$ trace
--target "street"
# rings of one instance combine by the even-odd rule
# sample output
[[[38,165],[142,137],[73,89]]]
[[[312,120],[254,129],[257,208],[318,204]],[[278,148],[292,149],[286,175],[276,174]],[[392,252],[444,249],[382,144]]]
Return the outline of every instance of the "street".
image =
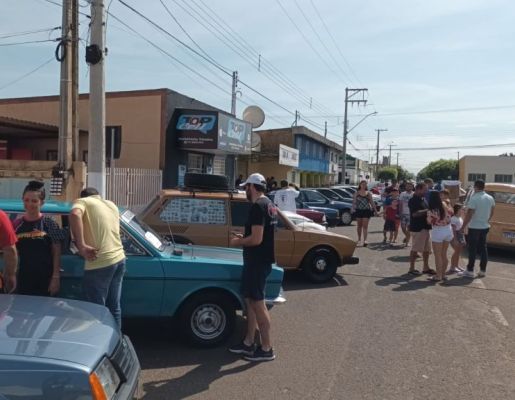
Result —
[[[515,301],[515,258],[513,253],[492,250],[487,278],[471,280],[452,275],[446,285],[430,283],[426,276],[414,277],[407,275],[409,249],[382,246],[382,219],[373,218],[371,224],[368,248],[357,248],[360,265],[340,268],[337,278],[329,284],[313,285],[306,281],[300,273],[286,273],[284,284],[287,303],[272,310],[273,336],[277,359],[273,362],[257,364],[246,362],[228,352],[225,347],[203,350],[187,347],[172,335],[173,329],[165,324],[145,321],[128,321],[125,330],[134,343],[142,365],[139,399],[439,399],[510,399],[515,391]],[[334,228],[336,232],[356,238],[356,226]],[[244,321],[240,318],[240,335],[244,328]]]

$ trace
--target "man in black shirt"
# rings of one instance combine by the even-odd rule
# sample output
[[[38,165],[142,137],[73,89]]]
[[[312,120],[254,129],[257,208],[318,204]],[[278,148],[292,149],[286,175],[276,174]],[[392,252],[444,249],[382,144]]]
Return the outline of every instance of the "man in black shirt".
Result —
[[[266,179],[260,174],[256,173],[249,176],[243,184],[247,198],[252,204],[246,224],[244,236],[236,235],[231,241],[231,246],[238,247],[243,247],[243,258],[244,266],[242,276],[242,293],[246,301],[247,309],[247,333],[242,343],[234,346],[229,349],[232,353],[241,354],[249,361],[272,361],[275,357],[270,338],[270,316],[264,301],[265,295],[265,286],[266,278],[270,273],[275,260],[274,253],[274,232],[276,220],[276,208],[272,201],[264,195],[266,188]],[[255,347],[255,336],[257,329],[261,337],[261,346]]]
[[[425,196],[428,189],[426,183],[418,183],[415,188],[415,192],[410,200],[409,199],[408,205],[410,212],[410,230],[412,238],[412,246],[410,254],[410,264],[409,273],[415,275],[421,274],[418,270],[415,269],[415,264],[417,253],[422,253],[423,257],[423,273],[434,275],[434,270],[430,269],[428,261],[431,250],[430,235],[431,226],[427,222],[427,218],[428,206],[425,199]]]

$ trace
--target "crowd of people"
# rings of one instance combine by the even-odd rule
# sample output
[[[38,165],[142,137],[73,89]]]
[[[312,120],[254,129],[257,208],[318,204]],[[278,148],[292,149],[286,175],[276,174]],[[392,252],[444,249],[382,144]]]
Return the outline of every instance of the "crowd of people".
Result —
[[[415,184],[412,180],[400,183],[394,181],[382,191],[383,209],[381,213],[384,220],[383,235],[383,244],[394,247],[397,242],[400,229],[404,236],[402,243],[403,247],[411,246],[410,253],[410,264],[408,273],[413,275],[428,274],[432,281],[439,282],[447,280],[447,275],[455,273],[470,278],[474,277],[474,266],[477,255],[480,254],[480,269],[477,277],[485,277],[488,260],[486,240],[490,226],[489,222],[492,216],[495,205],[494,199],[484,191],[485,183],[481,180],[475,181],[473,195],[468,199],[465,216],[463,213],[463,205],[457,201],[452,204],[449,191],[440,185],[435,186],[430,178]],[[362,181],[354,195],[352,211],[357,221],[357,230],[358,244],[367,248],[368,224],[371,217],[378,214],[374,206],[371,193],[367,187],[367,181]],[[468,247],[468,262],[465,269],[460,265],[462,250]],[[423,262],[422,271],[415,269],[416,260],[421,257]],[[433,252],[434,268],[430,266],[429,257]],[[449,249],[453,250],[449,260]]]

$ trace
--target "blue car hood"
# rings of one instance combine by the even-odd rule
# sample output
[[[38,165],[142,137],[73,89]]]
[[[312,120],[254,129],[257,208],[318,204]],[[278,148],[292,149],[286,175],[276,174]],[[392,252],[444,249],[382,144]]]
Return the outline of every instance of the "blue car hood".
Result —
[[[241,249],[235,249],[220,247],[216,247],[193,245],[182,245],[179,244],[175,245],[169,245],[167,248],[167,253],[173,253],[174,248],[183,250],[183,258],[192,257],[228,261],[243,265],[243,253]]]
[[[95,304],[79,301],[56,298],[0,294],[0,359],[5,356],[30,357],[65,361],[80,364],[91,370],[105,354],[111,354],[120,339],[120,332],[116,325],[112,316],[107,308]]]

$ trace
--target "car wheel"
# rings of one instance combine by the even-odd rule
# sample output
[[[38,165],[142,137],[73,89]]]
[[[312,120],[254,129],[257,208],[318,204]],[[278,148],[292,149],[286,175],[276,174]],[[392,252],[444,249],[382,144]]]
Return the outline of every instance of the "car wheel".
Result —
[[[346,226],[351,224],[352,222],[352,215],[350,211],[348,210],[344,210],[341,215],[340,220],[341,218],[341,223]]]
[[[337,259],[333,252],[326,248],[319,248],[310,251],[303,262],[303,271],[306,277],[313,283],[323,283],[328,281],[334,277],[338,266]]]
[[[195,295],[187,300],[181,308],[179,315],[179,319],[180,331],[185,339],[192,345],[200,347],[209,347],[214,346],[224,341],[233,331],[235,323],[236,311],[234,304],[228,296],[219,293],[211,292],[206,292]]]

